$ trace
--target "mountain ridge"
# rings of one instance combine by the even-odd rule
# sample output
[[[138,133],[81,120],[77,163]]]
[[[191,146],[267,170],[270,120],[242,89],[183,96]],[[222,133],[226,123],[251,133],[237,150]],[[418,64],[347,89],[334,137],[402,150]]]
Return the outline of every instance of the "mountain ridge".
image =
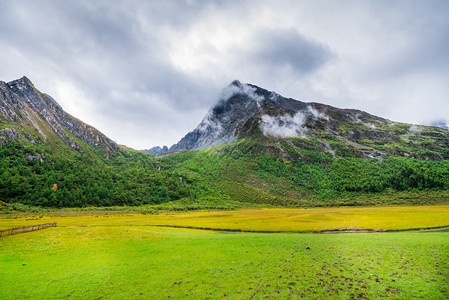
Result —
[[[303,102],[290,98],[286,98],[276,93],[251,84],[244,84],[235,80],[223,90],[218,102],[212,107],[197,127],[185,135],[180,141],[169,148],[167,152],[174,152],[196,150],[202,149],[216,145],[232,143],[239,138],[254,138],[256,135],[262,144],[271,139],[271,145],[280,140],[287,140],[298,148],[307,141],[316,140],[316,145],[324,152],[328,152],[335,156],[339,157],[338,150],[354,152],[356,156],[381,159],[386,156],[421,157],[425,159],[443,159],[447,157],[446,153],[439,153],[441,148],[449,148],[449,131],[435,127],[394,122],[356,109],[343,109],[315,102]],[[418,153],[426,150],[431,151],[426,155]],[[430,143],[430,139],[437,144]]]
[[[2,123],[10,122],[12,128],[2,128],[3,139],[0,139],[0,143],[5,142],[5,138],[9,140],[18,140],[24,137],[32,143],[40,139],[46,140],[48,135],[43,128],[45,122],[50,126],[51,131],[55,134],[66,144],[75,149],[79,149],[80,145],[70,136],[72,135],[91,146],[99,148],[108,156],[112,152],[118,151],[118,145],[95,128],[85,123],[65,112],[61,106],[50,96],[41,92],[35,88],[33,84],[26,76],[21,78],[7,83],[0,80],[0,110],[5,118]],[[23,127],[23,125],[36,129],[38,133],[27,130],[20,130],[14,127]],[[44,122],[39,122],[40,118]]]
[[[24,209],[23,205],[50,207],[72,207],[157,204],[181,199],[189,196],[189,190],[186,182],[178,180],[184,174],[172,171],[164,164],[153,156],[124,146],[119,146],[95,128],[70,115],[50,96],[39,91],[27,77],[9,82],[0,82],[0,211],[9,212],[12,208]]]

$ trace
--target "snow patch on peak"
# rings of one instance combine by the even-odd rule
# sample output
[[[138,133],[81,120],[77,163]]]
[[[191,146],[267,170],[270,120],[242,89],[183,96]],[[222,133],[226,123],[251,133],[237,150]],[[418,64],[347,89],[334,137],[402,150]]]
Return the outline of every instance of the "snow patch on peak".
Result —
[[[307,116],[303,112],[299,111],[293,116],[286,114],[279,116],[261,115],[261,122],[259,126],[265,136],[271,136],[277,138],[300,137],[304,137],[307,130],[304,126]]]

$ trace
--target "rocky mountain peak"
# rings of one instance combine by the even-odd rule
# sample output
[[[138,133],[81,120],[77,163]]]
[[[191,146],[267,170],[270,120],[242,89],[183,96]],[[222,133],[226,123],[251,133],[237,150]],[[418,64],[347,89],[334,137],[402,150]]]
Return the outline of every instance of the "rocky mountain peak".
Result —
[[[143,151],[152,154],[157,155],[161,153],[168,152],[169,150],[167,146],[159,147],[161,146],[158,146],[148,149],[141,150]]]
[[[250,125],[248,122],[255,117],[263,121],[263,116],[267,115],[269,116],[283,114],[293,114],[301,110],[306,110],[307,106],[305,103],[291,99],[285,98],[274,92],[266,90],[251,84],[242,83],[237,80],[235,80],[222,90],[219,100],[208,112],[196,129],[186,135],[179,143],[174,145],[169,149],[170,151],[189,150],[194,150],[208,147],[217,144],[233,142],[238,137],[246,135]]]
[[[116,144],[94,128],[73,117],[64,111],[60,105],[51,97],[37,90],[29,79],[25,76],[21,78],[7,83],[0,84],[0,113],[10,124],[12,128],[5,128],[3,136],[6,140],[15,139],[19,140],[23,136],[17,135],[11,135],[10,131],[15,128],[16,132],[24,131],[23,137],[32,142],[42,139],[47,139],[48,132],[44,128],[43,124],[48,124],[50,130],[54,133],[67,144],[75,149],[79,149],[79,144],[73,137],[77,138],[82,141],[92,146],[101,148],[107,156],[112,151],[117,151],[118,148]],[[16,130],[20,126],[24,130]],[[0,142],[4,142],[4,139],[0,138]],[[24,129],[28,127],[31,131]]]
[[[22,89],[28,86],[30,87],[34,87],[34,86],[30,79],[29,79],[25,76],[24,76],[19,79],[15,80],[14,80],[8,83],[9,86],[12,87],[18,87],[16,88]]]
[[[239,87],[242,87],[243,86],[241,82],[238,80],[234,80],[229,84],[231,85]]]
[[[219,100],[209,111],[195,130],[187,134],[179,143],[174,145],[169,149],[170,151],[189,150],[201,149],[219,143],[233,142],[236,138],[236,130],[242,122],[245,122],[254,112],[258,110],[258,106],[257,102],[258,96],[254,93],[255,89],[236,80],[222,90]]]
[[[330,153],[334,156],[345,155],[351,155],[361,157],[373,157],[379,159],[388,155],[396,155],[408,157],[419,157],[427,159],[443,159],[441,153],[432,153],[433,146],[437,150],[449,146],[449,135],[447,130],[432,127],[398,123],[355,109],[342,109],[323,104],[310,102],[304,102],[282,96],[274,92],[236,80],[223,89],[218,101],[209,111],[197,127],[169,149],[170,152],[201,149],[219,144],[231,143],[239,138],[257,139],[257,143],[265,145],[280,155],[286,156],[289,151],[299,153],[301,149],[317,150]],[[281,142],[289,144],[291,149],[287,150],[280,146]],[[427,140],[434,140],[435,144],[429,144]]]

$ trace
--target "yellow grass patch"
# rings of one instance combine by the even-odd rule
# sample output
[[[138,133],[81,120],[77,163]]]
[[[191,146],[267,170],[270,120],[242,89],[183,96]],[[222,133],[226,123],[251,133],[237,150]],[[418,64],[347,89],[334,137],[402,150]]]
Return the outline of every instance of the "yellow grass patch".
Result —
[[[158,215],[143,215],[139,214],[57,217],[49,215],[37,218],[0,219],[0,228],[17,227],[50,222],[57,222],[59,226],[170,226],[196,228],[224,230],[258,231],[275,232],[313,232],[331,230],[365,229],[402,230],[449,226],[449,205],[436,206],[390,207],[352,208],[344,207],[332,208],[294,209],[282,208],[252,209],[229,211],[202,211],[175,213],[162,213]]]

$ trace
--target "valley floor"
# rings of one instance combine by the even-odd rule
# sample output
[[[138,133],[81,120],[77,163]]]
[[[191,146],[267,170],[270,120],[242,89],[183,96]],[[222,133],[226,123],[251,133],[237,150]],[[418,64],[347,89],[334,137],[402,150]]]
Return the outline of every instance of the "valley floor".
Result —
[[[216,212],[169,213],[158,215],[114,215],[82,216],[0,219],[1,228],[45,223],[49,220],[58,222],[58,227],[0,238],[0,299],[52,299],[59,298],[92,299],[104,298],[113,299],[229,299],[302,298],[319,299],[326,298],[357,299],[386,297],[401,299],[420,298],[443,299],[449,297],[449,232],[412,231],[408,232],[321,234],[262,233],[199,230],[156,226],[164,220],[168,223],[197,226],[202,219],[209,227],[215,222],[219,228],[239,224],[242,230],[257,225],[263,229],[276,223],[314,225],[316,229],[342,229],[371,224],[375,218],[384,215],[382,229],[410,229],[413,222],[422,227],[438,227],[448,220],[449,206],[430,206],[415,210],[411,207],[395,208],[362,208],[297,210],[271,209]],[[336,226],[339,220],[357,220],[344,226]],[[435,220],[434,226],[422,225],[425,219]],[[315,224],[331,224],[321,227]]]
[[[0,215],[0,229],[24,226],[36,224],[57,222],[61,226],[132,226],[157,226],[234,231],[261,232],[311,232],[357,230],[371,230],[390,231],[445,227],[449,225],[449,205],[433,205],[431,206],[404,206],[370,207],[297,208],[270,208],[226,210],[212,210],[177,212],[170,212],[151,214],[122,213],[115,211],[100,211],[60,210],[27,217],[19,215]]]

